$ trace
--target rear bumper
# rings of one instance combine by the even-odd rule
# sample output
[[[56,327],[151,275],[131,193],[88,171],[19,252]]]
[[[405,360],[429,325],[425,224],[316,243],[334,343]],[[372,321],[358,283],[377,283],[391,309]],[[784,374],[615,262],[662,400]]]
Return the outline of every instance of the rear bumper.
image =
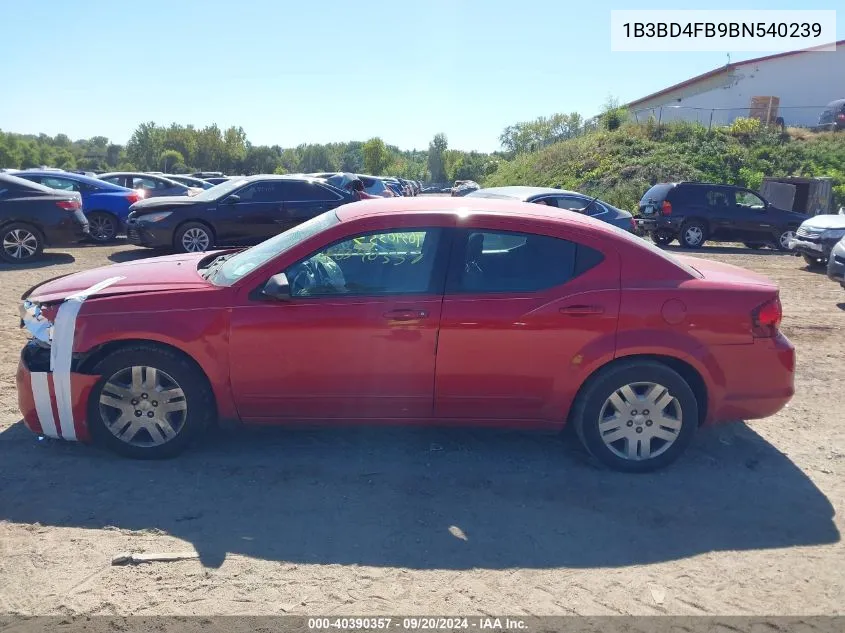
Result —
[[[55,375],[49,369],[49,351],[28,343],[22,351],[16,375],[16,381],[19,408],[26,426],[35,434],[60,439],[90,442],[91,437],[87,423],[87,404],[92,390],[100,376],[71,372],[67,375]],[[56,397],[60,390],[64,395]]]
[[[676,221],[673,218],[664,216],[659,216],[655,217],[640,217],[634,218],[638,231],[646,233],[657,231],[666,231],[672,233],[677,233],[680,228],[680,220]]]
[[[719,387],[722,395],[713,399],[712,408],[708,413],[706,423],[756,419],[768,417],[778,412],[790,401],[794,394],[795,348],[783,334],[779,333],[775,338],[755,339],[751,345],[729,345],[713,348],[723,373]]]
[[[59,224],[55,226],[44,228],[44,237],[47,245],[52,246],[62,246],[75,244],[83,240],[89,236],[89,226],[87,220],[81,211],[76,211],[73,215],[68,217]]]

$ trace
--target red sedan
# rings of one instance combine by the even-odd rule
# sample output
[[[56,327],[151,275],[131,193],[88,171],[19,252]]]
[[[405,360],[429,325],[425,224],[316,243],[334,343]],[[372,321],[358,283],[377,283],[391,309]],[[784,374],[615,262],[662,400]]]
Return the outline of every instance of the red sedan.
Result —
[[[399,198],[353,203],[319,216],[248,250],[153,258],[77,273],[40,284],[24,296],[21,319],[31,333],[17,372],[19,402],[26,425],[37,434],[71,440],[96,440],[129,457],[154,458],[174,455],[217,420],[236,420],[248,424],[277,424],[327,420],[403,424],[477,425],[554,430],[573,423],[586,449],[611,468],[630,471],[649,471],[677,459],[701,424],[766,417],[781,409],[793,394],[794,348],[778,329],[782,314],[777,287],[765,277],[730,265],[670,255],[647,242],[589,217],[526,203],[464,198],[415,199]]]

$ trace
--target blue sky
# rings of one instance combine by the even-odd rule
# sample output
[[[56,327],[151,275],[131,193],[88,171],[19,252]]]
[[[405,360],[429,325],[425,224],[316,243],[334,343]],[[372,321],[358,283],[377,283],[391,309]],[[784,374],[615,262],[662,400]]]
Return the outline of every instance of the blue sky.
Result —
[[[285,0],[146,0],[129,4],[110,0],[47,1],[43,2],[5,2],[2,8],[0,130],[28,133],[66,133],[73,138],[103,135],[123,144],[140,122],[242,125],[252,143],[292,146],[305,142],[360,140],[375,136],[405,149],[424,148],[435,133],[446,132],[451,148],[497,150],[499,133],[509,124],[562,111],[594,115],[610,95],[627,102],[726,63],[728,53],[611,53],[609,30],[611,9],[679,9],[677,2],[630,2],[527,0],[336,1],[292,2]],[[811,6],[795,1],[708,2],[685,8],[836,9],[838,2],[818,1]],[[838,39],[845,37],[845,11],[838,12]],[[731,53],[734,62],[764,53]]]

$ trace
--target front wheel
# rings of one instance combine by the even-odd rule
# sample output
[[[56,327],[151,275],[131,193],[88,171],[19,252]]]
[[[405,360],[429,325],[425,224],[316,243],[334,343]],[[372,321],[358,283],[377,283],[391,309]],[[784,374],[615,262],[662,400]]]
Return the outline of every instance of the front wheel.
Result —
[[[203,432],[212,420],[215,407],[208,383],[199,368],[186,358],[173,351],[154,347],[138,346],[120,350],[108,355],[93,370],[102,376],[92,391],[88,405],[88,420],[91,433],[95,440],[117,453],[128,457],[140,459],[158,459],[172,457],[184,450],[190,442]]]
[[[214,238],[211,229],[205,224],[198,222],[188,222],[180,227],[175,236],[174,241],[174,249],[178,252],[204,252],[214,247]]]
[[[689,221],[682,226],[679,241],[684,248],[697,249],[703,246],[706,240],[706,233],[704,225],[697,221]]]
[[[678,373],[663,364],[652,361],[620,362],[603,370],[584,387],[577,397],[573,411],[573,423],[580,439],[587,451],[610,469],[628,472],[649,472],[666,466],[678,458],[688,446],[698,425],[698,403],[690,386]]]
[[[23,223],[11,223],[0,229],[0,259],[6,262],[16,264],[22,264],[38,258],[44,247],[44,242],[38,230],[31,226]]]

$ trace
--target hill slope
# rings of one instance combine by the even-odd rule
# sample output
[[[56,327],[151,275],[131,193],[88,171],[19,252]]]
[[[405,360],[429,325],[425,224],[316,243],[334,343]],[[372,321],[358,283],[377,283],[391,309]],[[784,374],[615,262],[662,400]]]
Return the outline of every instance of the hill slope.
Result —
[[[485,186],[520,184],[540,186],[557,186],[598,196],[622,208],[634,210],[642,194],[655,182],[686,180],[723,182],[758,189],[764,176],[833,176],[835,205],[845,205],[845,133],[813,133],[803,130],[789,130],[784,134],[759,128],[758,122],[740,119],[732,127],[709,130],[700,124],[674,123],[658,126],[654,124],[627,124],[614,131],[598,130],[501,163],[497,171],[485,180]]]

